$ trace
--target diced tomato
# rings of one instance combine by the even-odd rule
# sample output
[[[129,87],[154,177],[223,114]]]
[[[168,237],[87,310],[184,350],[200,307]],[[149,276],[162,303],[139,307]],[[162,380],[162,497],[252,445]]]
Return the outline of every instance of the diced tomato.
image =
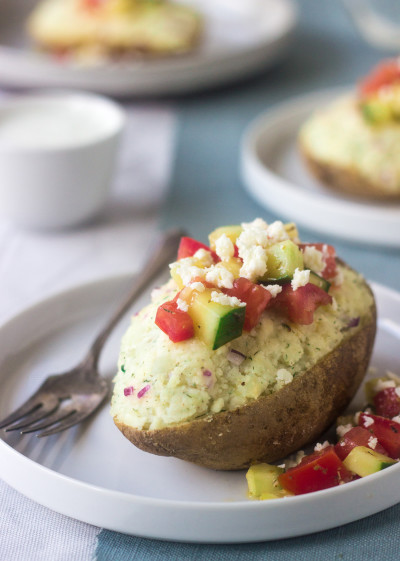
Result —
[[[319,273],[323,278],[328,279],[332,279],[337,274],[336,261],[336,251],[334,247],[330,245],[321,243],[305,243],[303,244],[299,244],[300,249],[303,250],[307,247],[314,247],[318,250],[324,254],[325,263],[325,267],[323,271]]]
[[[359,417],[359,425],[367,429],[372,435],[376,437],[379,442],[387,451],[388,455],[392,458],[396,459],[400,458],[400,424],[387,418],[367,413],[361,413]]]
[[[388,454],[381,444],[377,443],[374,448],[371,442],[371,433],[366,429],[360,426],[356,426],[349,430],[339,441],[335,446],[335,452],[341,460],[345,459],[352,449],[358,446],[364,446],[373,449],[377,452],[387,456]]]
[[[319,305],[326,305],[332,303],[332,297],[322,289],[311,283],[309,283],[294,290],[289,282],[282,287],[282,292],[275,297],[270,304],[276,307],[286,310],[289,319],[295,323],[305,325],[312,324],[314,317],[314,312]]]
[[[83,8],[91,10],[94,9],[98,9],[104,2],[104,0],[81,0],[81,4]]]
[[[188,237],[182,237],[180,241],[180,245],[179,245],[177,258],[180,259],[188,257],[192,257],[199,249],[203,249],[210,252],[213,258],[214,262],[218,262],[220,260],[215,252],[211,250],[208,246],[192,238]]]
[[[308,493],[325,489],[339,485],[342,482],[347,482],[353,479],[352,473],[346,469],[342,462],[336,454],[333,446],[329,446],[322,450],[305,457],[296,467],[289,469],[284,473],[279,476],[279,482],[283,488],[297,495]]]
[[[271,294],[266,289],[259,285],[253,283],[246,278],[240,277],[239,279],[235,279],[233,283],[233,288],[229,289],[224,289],[225,293],[230,296],[234,296],[246,303],[246,309],[243,330],[249,331],[257,325],[263,312],[271,299]]]
[[[189,339],[194,336],[193,322],[189,314],[182,310],[178,309],[176,301],[169,301],[160,305],[156,313],[155,323],[163,332],[167,334],[171,341],[178,342]]]
[[[376,414],[380,416],[391,418],[399,415],[400,411],[400,398],[396,391],[396,387],[390,387],[382,390],[377,393],[374,397],[374,403]]]
[[[376,66],[366,78],[360,82],[359,89],[362,97],[367,97],[377,92],[382,86],[389,85],[400,80],[400,65],[397,59],[391,59],[383,62]]]

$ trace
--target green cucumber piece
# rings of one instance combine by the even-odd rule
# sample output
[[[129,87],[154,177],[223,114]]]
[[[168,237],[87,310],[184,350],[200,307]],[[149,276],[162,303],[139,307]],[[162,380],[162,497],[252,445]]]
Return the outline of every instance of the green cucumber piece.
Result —
[[[262,499],[279,498],[289,494],[283,489],[278,480],[279,475],[283,473],[284,469],[277,466],[264,463],[252,465],[246,473],[246,477],[248,485],[249,496],[252,498]]]
[[[346,468],[361,477],[363,477],[382,470],[397,462],[391,458],[381,454],[367,447],[362,446],[358,446],[353,448],[343,462]]]
[[[285,283],[292,279],[296,268],[303,270],[304,268],[302,252],[294,242],[290,240],[285,240],[275,244],[268,248],[267,253],[267,273],[261,280],[262,282],[275,283]]]
[[[330,292],[329,291],[331,284],[331,283],[322,277],[318,275],[315,272],[311,271],[310,272],[309,282],[317,286],[326,292]]]
[[[374,99],[363,102],[361,105],[361,110],[365,120],[372,124],[383,124],[388,122],[392,120],[392,113],[391,108],[389,104],[377,99]]]
[[[188,311],[193,321],[195,335],[214,351],[228,342],[238,337],[242,334],[246,308],[245,306],[239,307],[234,307],[214,302],[211,299],[211,289],[207,289],[200,293],[195,292]]]

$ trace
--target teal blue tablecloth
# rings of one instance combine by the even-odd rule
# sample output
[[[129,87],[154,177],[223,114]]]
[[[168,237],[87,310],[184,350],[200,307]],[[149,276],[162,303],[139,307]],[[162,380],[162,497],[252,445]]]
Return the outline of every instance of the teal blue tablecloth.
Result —
[[[339,1],[299,0],[300,22],[290,53],[283,62],[273,70],[239,85],[175,100],[180,115],[177,154],[171,189],[163,216],[163,226],[179,225],[184,227],[195,237],[206,239],[207,233],[219,224],[248,221],[260,215],[268,221],[279,218],[256,204],[244,191],[239,174],[239,146],[243,130],[254,117],[274,104],[297,95],[332,86],[351,84],[361,76],[385,54],[368,47],[359,37]],[[97,561],[125,561],[133,559],[143,561],[193,560],[206,561],[257,561],[263,559],[282,561],[391,561],[399,558],[400,505],[373,516],[339,528],[313,535],[293,539],[257,544],[225,545],[203,545],[177,544],[136,538],[105,531],[98,536]],[[333,243],[341,257],[352,264],[368,278],[400,290],[400,266],[399,251],[380,248],[373,248],[327,237],[323,240]],[[302,229],[301,238],[316,241],[322,236]]]

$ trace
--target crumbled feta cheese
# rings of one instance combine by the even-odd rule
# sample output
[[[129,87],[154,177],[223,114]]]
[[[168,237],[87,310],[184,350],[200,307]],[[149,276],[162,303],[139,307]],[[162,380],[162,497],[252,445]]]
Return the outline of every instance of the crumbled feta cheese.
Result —
[[[343,284],[344,276],[343,278],[343,273],[341,270],[337,270],[337,272],[335,276],[332,280],[333,285],[337,287],[341,286]]]
[[[391,420],[400,424],[400,416],[398,415],[394,417],[391,419]]]
[[[176,262],[170,264],[170,269],[174,271],[182,280],[183,284],[187,286],[194,277],[204,278],[206,273],[206,269],[199,267],[195,264],[197,260],[190,257],[184,258]]]
[[[368,445],[371,449],[375,449],[378,443],[378,441],[376,437],[371,436],[368,440]]]
[[[222,261],[229,261],[234,255],[234,245],[230,238],[224,233],[217,239],[215,243],[216,247],[216,252]]]
[[[197,260],[201,261],[205,268],[206,267],[211,267],[214,262],[213,258],[212,257],[211,252],[203,248],[200,248],[202,249],[197,250],[193,257]]]
[[[323,252],[319,251],[316,247],[312,246],[306,246],[303,251],[303,258],[305,267],[312,270],[319,275],[325,268],[326,264]]]
[[[370,417],[367,416],[363,418],[363,424],[365,428],[366,428],[374,424],[374,419]]]
[[[285,385],[293,381],[293,376],[291,372],[285,369],[279,369],[276,374],[276,381],[282,385]]]
[[[330,445],[328,441],[324,441],[323,443],[317,443],[314,448],[314,451],[317,452],[318,452],[324,449]]]
[[[282,293],[282,286],[276,284],[272,285],[260,285],[270,293],[273,298],[275,298],[281,291]]]
[[[390,388],[395,388],[396,386],[395,382],[392,380],[386,380],[378,379],[374,385],[374,392],[378,393],[379,392],[385,389]]]
[[[395,390],[396,396],[400,398],[400,387],[396,387]]]
[[[240,270],[240,276],[244,277],[251,281],[254,281],[261,277],[266,273],[267,269],[267,258],[266,249],[259,245],[256,245],[251,248],[246,250],[246,252],[242,253],[243,265]]]
[[[232,288],[233,286],[234,277],[232,273],[225,268],[225,267],[218,264],[210,268],[206,272],[205,276],[205,280],[221,288]]]
[[[246,304],[236,297],[232,296],[229,296],[221,292],[213,291],[212,290],[211,297],[211,301],[221,304],[221,305],[225,305],[233,307],[244,307]]]
[[[345,425],[340,425],[336,427],[336,432],[338,436],[339,437],[343,437],[347,432],[353,428],[353,425],[351,424],[347,424]]]
[[[184,300],[180,298],[178,298],[176,302],[177,304],[177,308],[182,311],[187,312],[189,307],[187,302]]]
[[[205,288],[204,284],[200,282],[196,281],[198,282],[193,282],[189,285],[192,290],[196,290],[198,292],[204,292]]]
[[[310,274],[310,270],[301,270],[298,268],[296,268],[291,283],[291,285],[294,291],[298,289],[298,288],[306,285],[309,281]]]
[[[292,468],[297,466],[305,456],[305,451],[301,450],[297,452],[295,456],[290,456],[287,460],[286,458],[285,463],[286,469]]]
[[[285,240],[290,238],[285,228],[283,223],[280,221],[276,221],[268,226],[267,233],[268,237],[272,243],[277,243]]]

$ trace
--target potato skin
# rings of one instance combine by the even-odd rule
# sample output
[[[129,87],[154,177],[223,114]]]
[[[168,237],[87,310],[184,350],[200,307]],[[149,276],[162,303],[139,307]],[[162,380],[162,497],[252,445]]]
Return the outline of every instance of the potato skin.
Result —
[[[384,184],[375,183],[367,180],[355,170],[347,169],[320,161],[314,158],[304,147],[300,146],[300,151],[303,159],[308,169],[312,175],[330,189],[334,191],[357,197],[372,200],[396,200],[400,199],[400,192],[393,192],[386,189]]]
[[[373,348],[376,330],[376,308],[374,303],[368,320],[362,328],[353,335],[346,338],[332,351],[310,369],[299,374],[291,382],[275,393],[265,396],[237,409],[203,417],[177,425],[155,430],[141,430],[125,425],[114,418],[114,422],[121,431],[135,446],[149,453],[164,456],[173,456],[206,467],[218,470],[238,470],[246,468],[256,462],[271,462],[281,459],[315,439],[329,427],[350,402],[364,378]]]

